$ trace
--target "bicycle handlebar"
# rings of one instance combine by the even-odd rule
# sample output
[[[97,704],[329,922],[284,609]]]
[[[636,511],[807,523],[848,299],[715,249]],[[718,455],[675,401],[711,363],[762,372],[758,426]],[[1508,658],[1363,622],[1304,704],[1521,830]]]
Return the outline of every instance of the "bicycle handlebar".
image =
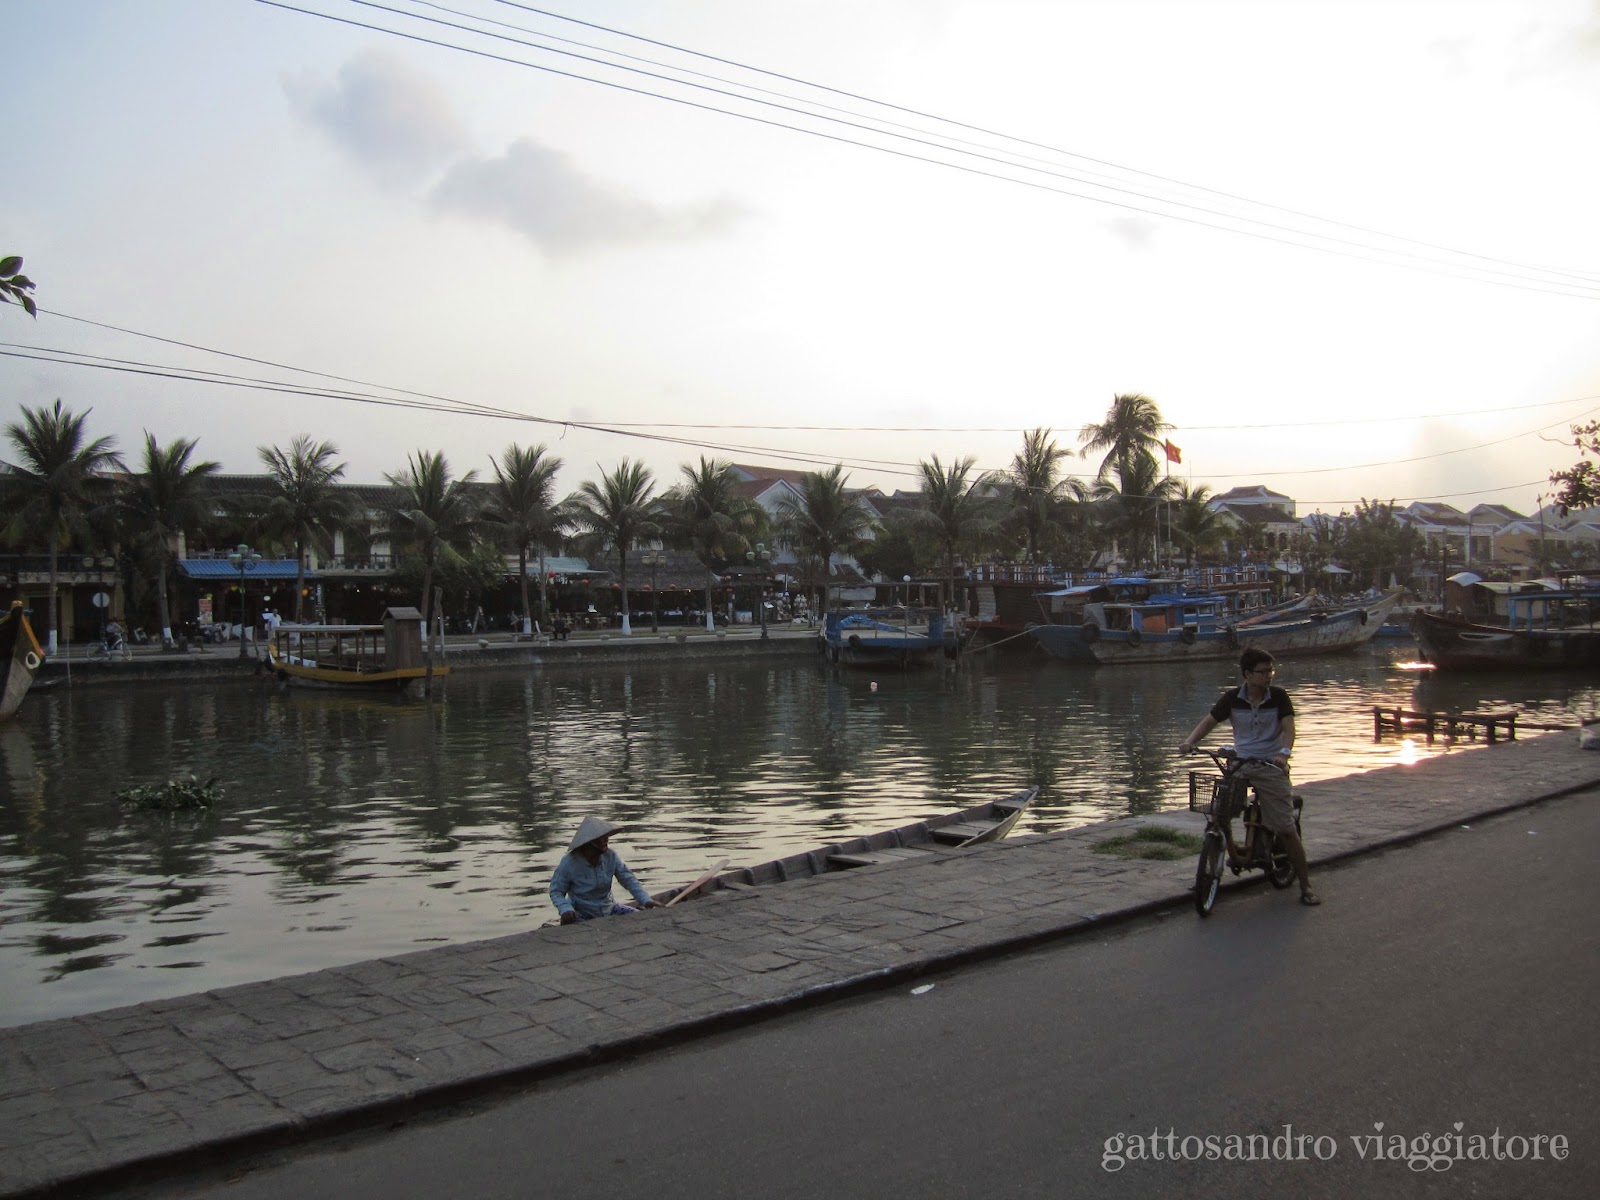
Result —
[[[1253,762],[1276,766],[1271,759],[1254,756],[1241,758],[1232,746],[1225,746],[1214,749],[1202,746],[1194,746],[1192,753],[1203,754],[1212,759],[1216,766],[1225,773],[1232,771],[1245,764]]]

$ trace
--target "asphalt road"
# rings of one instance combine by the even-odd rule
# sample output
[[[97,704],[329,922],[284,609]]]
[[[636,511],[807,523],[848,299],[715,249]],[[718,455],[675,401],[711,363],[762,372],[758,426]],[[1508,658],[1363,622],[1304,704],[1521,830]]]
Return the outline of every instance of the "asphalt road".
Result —
[[[357,1135],[237,1165],[225,1175],[161,1180],[128,1195],[244,1199],[623,1196],[682,1198],[1187,1197],[1277,1188],[1294,1197],[1407,1196],[1594,1197],[1600,1129],[1595,1011],[1600,988],[1599,794],[1548,803],[1316,874],[1326,905],[1310,910],[1264,887],[1222,897],[1209,921],[1184,908],[1104,935],[935,977],[922,995],[905,988],[786,1017],[373,1134]],[[1126,1162],[1109,1171],[1107,1146],[1119,1138]],[[1414,1157],[1420,1136],[1446,1138]]]

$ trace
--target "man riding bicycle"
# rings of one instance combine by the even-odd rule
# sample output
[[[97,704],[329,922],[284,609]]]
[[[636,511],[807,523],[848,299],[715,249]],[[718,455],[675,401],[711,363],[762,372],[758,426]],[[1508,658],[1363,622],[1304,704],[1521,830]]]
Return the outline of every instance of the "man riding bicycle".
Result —
[[[1261,807],[1263,824],[1277,836],[1287,851],[1299,882],[1301,904],[1318,905],[1322,901],[1311,888],[1306,854],[1296,826],[1288,768],[1295,737],[1294,709],[1287,691],[1270,683],[1274,669],[1272,656],[1262,649],[1245,648],[1238,663],[1245,683],[1224,693],[1179,748],[1183,754],[1193,753],[1197,744],[1225,719],[1232,723],[1235,752],[1241,761],[1234,775],[1254,787]],[[1230,819],[1222,822],[1231,866],[1246,856],[1234,841]]]

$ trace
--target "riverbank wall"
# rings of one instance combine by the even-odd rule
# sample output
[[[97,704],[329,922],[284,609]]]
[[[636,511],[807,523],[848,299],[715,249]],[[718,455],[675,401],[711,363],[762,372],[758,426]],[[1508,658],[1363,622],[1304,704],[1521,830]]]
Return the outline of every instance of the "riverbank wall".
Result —
[[[818,655],[818,639],[815,630],[785,630],[763,637],[755,630],[717,633],[689,632],[579,635],[559,641],[513,639],[502,633],[491,637],[451,636],[438,663],[455,672],[503,669],[540,669],[602,664],[667,663],[714,660],[793,659]],[[132,648],[126,657],[108,659],[75,653],[50,659],[37,673],[35,687],[75,686],[157,680],[243,678],[267,672],[266,663],[251,652],[241,657],[236,645],[168,651],[157,648]]]

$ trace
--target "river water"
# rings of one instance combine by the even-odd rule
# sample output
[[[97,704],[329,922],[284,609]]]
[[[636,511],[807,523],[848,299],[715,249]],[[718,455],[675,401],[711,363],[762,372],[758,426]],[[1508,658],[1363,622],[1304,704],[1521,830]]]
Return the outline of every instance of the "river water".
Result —
[[[1185,769],[1173,749],[1235,673],[1227,663],[1094,669],[995,654],[970,657],[959,669],[880,677],[834,672],[809,659],[458,672],[431,703],[288,689],[265,681],[197,681],[36,691],[0,735],[0,1024],[17,1024],[523,930],[551,918],[547,881],[581,815],[594,810],[625,827],[612,843],[651,889],[687,882],[719,858],[751,864],[1042,784],[1042,794],[1016,837],[1184,803]],[[1533,720],[1575,722],[1600,708],[1595,682],[1548,675],[1437,679],[1408,665],[1409,645],[1281,664],[1277,681],[1291,690],[1299,712],[1295,775],[1301,783],[1466,749],[1372,736],[1371,706],[1519,710]],[[224,798],[201,813],[159,814],[117,803],[119,788],[186,777],[218,780]]]

